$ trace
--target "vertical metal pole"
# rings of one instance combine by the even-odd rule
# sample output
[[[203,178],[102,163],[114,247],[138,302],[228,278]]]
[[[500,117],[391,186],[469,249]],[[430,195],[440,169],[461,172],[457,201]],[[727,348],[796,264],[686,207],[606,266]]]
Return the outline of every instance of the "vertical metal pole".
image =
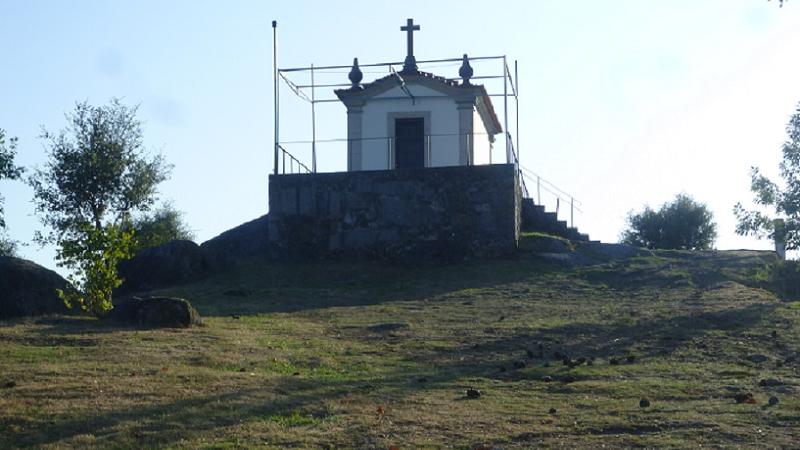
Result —
[[[507,163],[514,163],[514,162],[511,156],[510,145],[509,140],[510,134],[508,131],[508,69],[506,61],[506,57],[504,54],[503,59],[503,67],[504,89],[504,126],[505,134]]]
[[[518,63],[516,59],[514,63],[515,65],[514,85],[515,89],[514,91],[515,105],[515,118],[516,122],[515,126],[516,140],[517,160],[518,164],[521,157],[521,150],[519,138],[519,101],[518,97],[519,93]]]
[[[317,172],[316,139],[316,132],[315,109],[315,88],[314,69],[314,65],[312,62],[310,71],[311,75],[311,98],[312,120],[312,172],[315,173]]]
[[[426,152],[427,159],[425,167],[431,167],[431,143],[432,137],[431,135],[427,135],[427,139]]]
[[[570,227],[574,228],[574,200],[571,196],[570,199]]]
[[[540,178],[541,177],[537,176],[537,192],[538,204],[540,205],[544,204],[542,202],[540,188]]]
[[[277,21],[273,20],[272,22],[273,34],[273,83],[274,93],[273,91],[274,99],[274,173],[278,175],[279,127],[279,111],[278,88],[278,78],[277,55]]]
[[[474,150],[473,146],[472,137],[470,133],[466,133],[467,151],[468,166],[469,165],[473,165],[473,156]]]

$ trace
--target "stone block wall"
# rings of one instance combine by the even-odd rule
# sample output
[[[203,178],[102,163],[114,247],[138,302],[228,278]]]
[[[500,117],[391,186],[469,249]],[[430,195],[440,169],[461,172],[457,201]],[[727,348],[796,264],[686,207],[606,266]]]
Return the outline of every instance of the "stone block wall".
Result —
[[[516,170],[512,164],[417,169],[308,174],[271,175],[269,181],[269,238],[273,248],[282,254],[309,256],[340,254],[383,256],[414,255],[437,257],[486,256],[512,253],[518,244],[521,198]]]

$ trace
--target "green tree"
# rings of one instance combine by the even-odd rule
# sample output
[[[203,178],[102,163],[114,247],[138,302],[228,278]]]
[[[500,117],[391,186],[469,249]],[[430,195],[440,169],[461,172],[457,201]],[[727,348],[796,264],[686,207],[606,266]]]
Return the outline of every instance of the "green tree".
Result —
[[[6,131],[0,128],[0,180],[6,179],[11,180],[19,179],[23,172],[23,168],[19,167],[14,164],[14,160],[16,155],[17,138],[11,137],[6,140]],[[6,226],[4,212],[4,198],[0,194],[0,256],[13,256],[16,252],[16,242],[5,235],[5,228]]]
[[[66,115],[68,126],[55,134],[44,130],[42,137],[46,143],[48,160],[45,166],[36,170],[27,180],[33,188],[36,208],[42,222],[49,230],[48,234],[37,233],[36,241],[57,244],[57,265],[70,269],[72,286],[59,294],[69,306],[76,305],[98,316],[112,308],[112,290],[121,283],[117,273],[118,260],[130,258],[134,249],[133,231],[122,229],[134,213],[148,211],[156,201],[157,185],[168,177],[170,168],[159,154],[150,158],[144,148],[141,122],[136,118],[137,107],[129,107],[114,98],[107,106],[93,106],[85,102],[77,103],[74,111]]]
[[[754,195],[754,201],[758,209],[746,210],[740,202],[733,207],[738,221],[736,232],[741,235],[751,235],[761,238],[774,239],[777,231],[783,235],[787,250],[800,249],[800,104],[799,102],[786,127],[787,138],[782,147],[783,159],[779,165],[779,172],[783,182],[783,188],[765,176],[755,167],[751,168],[751,190]],[[776,220],[779,225],[776,230]],[[783,225],[781,230],[781,219]]]
[[[639,214],[629,213],[627,221],[629,227],[622,233],[621,242],[632,245],[654,249],[668,249],[703,250],[712,248],[717,236],[716,228],[711,211],[704,204],[696,202],[686,194],[679,194],[672,202],[666,203],[657,211],[652,209],[648,206]]]
[[[139,249],[158,246],[173,240],[193,240],[194,236],[193,232],[183,220],[183,213],[175,208],[172,203],[167,202],[158,208],[149,213],[146,213],[134,219],[128,227],[134,231],[138,250]]]

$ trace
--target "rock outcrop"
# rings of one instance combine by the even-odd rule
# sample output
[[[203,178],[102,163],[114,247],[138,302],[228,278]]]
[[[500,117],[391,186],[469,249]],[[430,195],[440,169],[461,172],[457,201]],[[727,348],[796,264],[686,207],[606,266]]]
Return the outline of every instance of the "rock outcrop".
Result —
[[[108,315],[108,319],[127,325],[149,328],[184,328],[202,324],[200,316],[187,300],[179,298],[163,297],[151,297],[145,298],[131,297],[118,302]]]
[[[200,247],[195,242],[184,240],[174,240],[159,246],[140,250],[133,259],[120,262],[118,269],[120,275],[124,281],[118,292],[137,292],[182,283],[199,279],[206,275],[208,267]]]
[[[67,281],[55,272],[45,268],[31,261],[14,257],[0,257],[0,319],[24,316],[64,313],[69,311],[56,293],[56,289],[64,289],[67,285]]]
[[[213,270],[222,270],[233,267],[244,261],[256,258],[266,258],[270,254],[269,231],[268,215],[265,215],[224,232],[218,236],[202,243],[200,247],[207,263]]]

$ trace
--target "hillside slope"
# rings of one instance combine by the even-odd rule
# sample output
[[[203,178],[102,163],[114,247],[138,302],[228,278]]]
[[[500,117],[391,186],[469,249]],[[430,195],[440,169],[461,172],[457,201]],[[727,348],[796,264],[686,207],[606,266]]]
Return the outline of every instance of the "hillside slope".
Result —
[[[587,448],[630,446],[794,446],[800,436],[800,354],[800,302],[782,301],[755,286],[759,271],[775,257],[765,252],[670,252],[610,261],[586,250],[579,265],[524,253],[514,260],[474,261],[440,267],[331,262],[281,264],[253,263],[216,278],[157,292],[189,298],[205,318],[205,327],[183,330],[143,330],[112,328],[93,319],[62,316],[0,323],[0,448],[19,446],[53,447],[302,448],[408,448],[452,446],[458,448],[528,448],[541,445]],[[470,387],[481,391],[478,399],[464,395]]]

